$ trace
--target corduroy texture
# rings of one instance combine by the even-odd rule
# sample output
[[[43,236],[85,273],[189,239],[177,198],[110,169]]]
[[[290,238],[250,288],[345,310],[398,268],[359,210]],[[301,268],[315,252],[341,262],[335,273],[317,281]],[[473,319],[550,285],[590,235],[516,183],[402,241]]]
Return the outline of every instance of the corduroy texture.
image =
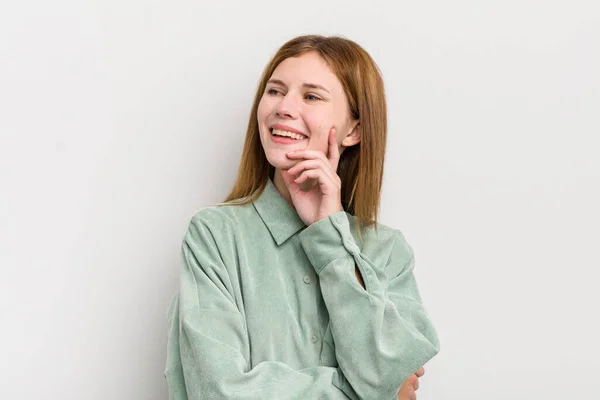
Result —
[[[269,179],[266,189],[254,203],[238,206],[215,206],[200,210],[192,218],[182,246],[180,290],[168,310],[169,333],[166,375],[171,400],[228,399],[343,399],[394,400],[403,381],[438,353],[439,343],[437,334],[422,303],[414,276],[414,255],[401,232],[379,224],[378,231],[366,230],[364,245],[357,238],[355,217],[341,211],[306,227]],[[365,284],[364,290],[355,278],[355,266],[359,268]]]

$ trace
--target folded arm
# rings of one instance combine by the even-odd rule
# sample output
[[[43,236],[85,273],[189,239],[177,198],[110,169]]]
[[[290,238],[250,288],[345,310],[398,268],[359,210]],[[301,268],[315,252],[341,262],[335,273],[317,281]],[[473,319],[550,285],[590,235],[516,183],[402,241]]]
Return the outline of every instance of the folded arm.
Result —
[[[330,318],[331,330],[335,345],[335,353],[339,366],[352,389],[362,399],[393,399],[404,381],[439,352],[439,341],[435,330],[422,304],[414,275],[414,257],[410,248],[398,230],[386,263],[377,266],[364,255],[356,244],[351,234],[347,216],[343,210],[311,225],[300,234],[301,244],[319,277],[321,290]],[[357,268],[364,282],[364,289],[355,274]]]

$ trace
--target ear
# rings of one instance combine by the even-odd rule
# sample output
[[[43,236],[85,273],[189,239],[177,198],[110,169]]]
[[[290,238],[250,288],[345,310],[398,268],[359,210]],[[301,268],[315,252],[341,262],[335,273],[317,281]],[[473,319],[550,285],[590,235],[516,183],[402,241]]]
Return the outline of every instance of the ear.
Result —
[[[355,121],[353,128],[351,130],[346,136],[343,140],[341,144],[344,147],[348,147],[353,146],[359,143],[361,139],[361,127],[359,121]]]

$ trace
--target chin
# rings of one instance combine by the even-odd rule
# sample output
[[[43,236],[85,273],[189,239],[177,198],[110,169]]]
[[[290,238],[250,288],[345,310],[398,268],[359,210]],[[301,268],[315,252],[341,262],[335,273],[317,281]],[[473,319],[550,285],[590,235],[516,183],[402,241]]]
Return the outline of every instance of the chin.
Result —
[[[275,151],[271,150],[266,153],[266,157],[269,164],[275,168],[282,169],[286,170],[294,166],[297,162],[296,160],[292,160],[288,159],[284,151]]]

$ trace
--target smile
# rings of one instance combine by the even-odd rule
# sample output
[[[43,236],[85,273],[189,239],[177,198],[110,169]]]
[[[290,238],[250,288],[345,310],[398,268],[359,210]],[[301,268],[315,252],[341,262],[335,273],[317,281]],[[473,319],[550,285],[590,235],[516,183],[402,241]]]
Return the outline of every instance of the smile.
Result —
[[[271,134],[272,132],[272,136],[288,137],[289,138],[296,140],[303,140],[307,138],[306,136],[292,132],[287,131],[278,129],[272,129]]]

